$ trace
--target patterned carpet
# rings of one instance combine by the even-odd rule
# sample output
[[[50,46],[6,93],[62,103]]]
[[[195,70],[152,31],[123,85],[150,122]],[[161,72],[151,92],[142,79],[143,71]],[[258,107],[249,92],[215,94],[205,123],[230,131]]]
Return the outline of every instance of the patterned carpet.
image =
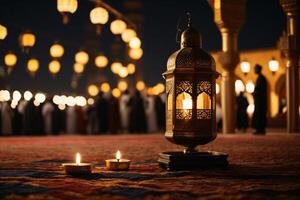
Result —
[[[36,200],[43,199],[89,199],[93,200],[102,199],[272,199],[299,199],[300,195],[300,136],[288,134],[269,134],[265,136],[241,135],[221,135],[213,142],[200,148],[229,153],[230,167],[226,170],[209,170],[193,172],[184,171],[176,172],[167,172],[159,168],[156,161],[158,152],[181,149],[165,140],[162,134],[154,134],[152,135],[89,136],[23,137],[0,137],[0,199],[32,199]],[[61,163],[73,161],[76,151],[81,153],[83,162],[92,162],[96,167],[92,175],[82,178],[76,178],[67,176],[62,172]],[[127,172],[108,172],[104,167],[104,159],[114,158],[114,154],[118,149],[123,153],[123,157],[132,160],[131,170]]]

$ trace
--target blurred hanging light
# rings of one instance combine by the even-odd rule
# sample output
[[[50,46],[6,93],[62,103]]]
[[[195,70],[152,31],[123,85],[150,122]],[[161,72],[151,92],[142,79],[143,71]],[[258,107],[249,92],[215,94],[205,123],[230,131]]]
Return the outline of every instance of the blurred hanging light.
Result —
[[[93,105],[95,102],[96,101],[92,98],[88,98],[87,102],[89,106],[90,105]]]
[[[31,100],[31,99],[33,96],[33,94],[29,91],[25,91],[23,95],[24,99],[27,101]]]
[[[10,52],[6,54],[4,58],[4,62],[5,64],[8,68],[8,73],[10,73],[17,62],[17,57],[14,53]]]
[[[240,80],[236,80],[235,83],[235,90],[236,94],[240,94],[239,93],[244,91],[245,89],[245,87],[242,81]]]
[[[63,56],[64,52],[64,47],[61,45],[57,43],[53,44],[50,48],[50,53],[51,57],[55,58],[59,58]]]
[[[29,31],[26,31],[19,36],[19,41],[20,45],[26,53],[28,53],[30,48],[33,47],[36,41],[35,35],[33,33]]]
[[[114,88],[112,91],[112,95],[116,98],[119,98],[121,96],[121,92],[118,88]]]
[[[141,47],[141,41],[138,37],[134,37],[130,39],[129,46],[131,48],[136,49]]]
[[[117,19],[113,21],[110,25],[110,29],[112,33],[116,35],[121,34],[125,31],[127,26],[125,22],[123,20]]]
[[[105,93],[109,92],[110,88],[110,87],[109,83],[105,82],[103,84],[102,82],[100,89],[101,87],[101,91]]]
[[[272,58],[269,62],[268,65],[269,63],[269,69],[272,73],[274,75],[279,69],[279,63],[273,56]]]
[[[164,93],[165,88],[164,84],[160,83],[159,83],[153,87],[153,93],[156,95],[158,95],[162,93],[163,91]]]
[[[107,10],[105,8],[101,7],[97,7],[92,10],[91,9],[90,15],[90,19],[92,23],[96,25],[96,29],[98,36],[101,32],[101,25],[102,25],[106,24],[109,18],[109,14]]]
[[[60,62],[56,60],[54,60],[50,62],[48,66],[48,68],[51,74],[55,75],[60,71],[61,67]]]
[[[7,34],[7,28],[4,26],[0,24],[0,40],[4,40],[6,38]]]
[[[13,93],[12,98],[13,96],[13,100],[17,102],[20,101],[20,100],[22,97],[21,93],[17,90],[16,89]]]
[[[136,49],[131,49],[129,50],[129,54],[130,58],[135,59],[133,60],[138,60],[142,57],[143,53],[143,50],[140,48],[134,48]]]
[[[127,28],[127,29],[123,31],[121,37],[123,41],[127,43],[131,41],[130,40],[136,36],[136,31],[130,28]]]
[[[251,81],[249,81],[246,85],[246,89],[247,93],[253,93],[255,89],[255,86],[253,82]]]
[[[108,65],[108,61],[109,62],[107,57],[103,55],[98,55],[95,59],[95,65],[99,68],[104,68]]]
[[[126,81],[120,81],[118,84],[118,89],[123,92],[123,91],[127,90],[128,86],[128,85]]]
[[[33,58],[32,58],[28,60],[27,65],[27,69],[32,76],[34,76],[38,70],[39,68],[39,61],[37,59]]]
[[[84,65],[79,63],[74,63],[73,68],[73,69],[76,74],[80,74],[83,73],[84,69]]]
[[[253,114],[255,109],[255,105],[253,104],[249,104],[247,108],[247,112],[251,117]]]
[[[35,100],[40,103],[42,103],[46,100],[46,96],[42,93],[36,93],[35,96]]]
[[[136,68],[135,64],[130,63],[130,64],[127,65],[127,68],[128,74],[134,74],[136,70]]]
[[[136,84],[136,89],[139,91],[141,91],[145,89],[145,83],[142,81],[138,81]]]
[[[122,63],[118,62],[113,62],[111,65],[111,70],[114,74],[118,74],[120,70],[123,66]]]
[[[75,60],[76,62],[84,65],[88,63],[89,59],[89,56],[87,52],[83,51],[80,51],[76,53],[75,56]]]
[[[126,67],[121,67],[118,74],[121,78],[126,78],[128,76],[128,72]]]
[[[240,66],[241,70],[244,74],[245,75],[247,75],[250,71],[250,63],[247,61],[245,60],[241,62]]]
[[[99,90],[97,86],[93,84],[92,84],[88,86],[87,90],[89,95],[92,96],[97,96],[99,92]]]
[[[11,99],[10,94],[11,93],[7,90],[0,90],[0,100],[1,102],[5,101],[9,101]]]
[[[62,14],[63,18],[63,23],[66,24],[69,22],[69,15],[74,13],[77,9],[78,8],[78,4],[77,0],[57,0],[57,10]]]

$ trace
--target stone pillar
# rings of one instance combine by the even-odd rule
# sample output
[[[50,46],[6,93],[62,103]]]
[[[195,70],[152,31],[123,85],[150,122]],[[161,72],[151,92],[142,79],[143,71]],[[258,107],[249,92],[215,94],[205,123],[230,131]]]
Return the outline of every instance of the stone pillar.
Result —
[[[214,20],[218,27],[221,33],[222,39],[222,50],[219,54],[219,59],[222,66],[224,70],[222,71],[221,92],[222,115],[223,125],[223,133],[234,133],[235,128],[236,124],[236,113],[235,106],[236,102],[235,85],[235,76],[234,71],[236,67],[239,62],[238,43],[238,33],[241,26],[244,20],[245,6],[245,0],[210,0],[210,4],[213,9],[214,13]]]
[[[287,58],[286,63],[286,87],[287,95],[286,93],[287,99],[287,132],[293,133],[296,132],[300,132],[299,119],[299,92],[300,88],[299,83],[299,55],[300,51],[299,42],[300,44],[299,37],[299,28],[300,28],[299,24],[300,0],[280,0],[280,3],[283,9],[287,16],[287,33],[286,58]]]

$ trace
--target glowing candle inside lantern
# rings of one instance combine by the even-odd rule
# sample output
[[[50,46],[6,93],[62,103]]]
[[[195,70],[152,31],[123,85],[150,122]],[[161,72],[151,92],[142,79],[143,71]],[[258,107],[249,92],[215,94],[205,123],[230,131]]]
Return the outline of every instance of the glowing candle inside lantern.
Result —
[[[79,165],[80,165],[81,161],[81,157],[80,153],[76,153],[76,164]]]
[[[192,109],[192,99],[183,99],[182,101],[183,109]]]

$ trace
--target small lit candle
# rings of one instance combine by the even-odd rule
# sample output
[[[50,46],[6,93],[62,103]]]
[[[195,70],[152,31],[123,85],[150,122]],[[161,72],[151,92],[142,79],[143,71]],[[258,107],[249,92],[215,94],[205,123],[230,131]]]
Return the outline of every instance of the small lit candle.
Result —
[[[69,175],[80,175],[91,174],[92,170],[92,165],[89,163],[81,163],[81,157],[80,153],[76,153],[75,163],[64,163],[63,166],[65,173]]]
[[[125,159],[121,159],[121,152],[118,150],[116,154],[116,159],[112,159],[106,160],[106,166],[108,170],[115,171],[125,171],[129,170],[130,162],[130,160]]]

